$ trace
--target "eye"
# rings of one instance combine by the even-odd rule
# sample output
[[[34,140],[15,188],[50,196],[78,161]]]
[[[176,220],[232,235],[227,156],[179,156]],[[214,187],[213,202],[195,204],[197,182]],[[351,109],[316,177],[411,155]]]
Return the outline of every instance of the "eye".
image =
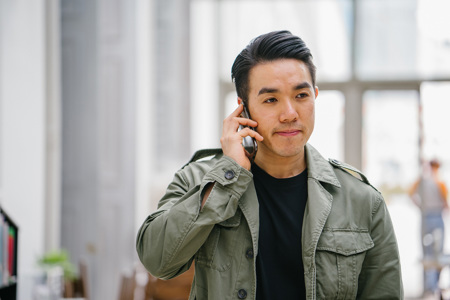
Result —
[[[301,93],[294,97],[296,98],[300,98],[301,99],[309,97],[309,94],[307,93],[303,93],[305,92]]]
[[[266,103],[272,103],[277,101],[277,99],[275,98],[271,98],[267,99],[263,102]]]
[[[309,94],[304,92],[300,93],[295,97],[298,98],[305,98],[309,96]]]

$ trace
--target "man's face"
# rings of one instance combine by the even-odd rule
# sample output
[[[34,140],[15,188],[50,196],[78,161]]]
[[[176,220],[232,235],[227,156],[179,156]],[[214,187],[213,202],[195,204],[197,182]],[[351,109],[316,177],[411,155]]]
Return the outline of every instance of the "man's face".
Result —
[[[264,140],[258,143],[258,149],[257,158],[266,158],[297,157],[302,158],[304,154],[304,147],[311,135],[314,127],[315,113],[315,99],[318,93],[318,89],[312,86],[312,80],[306,64],[296,59],[281,59],[258,64],[251,69],[249,75],[249,84],[248,107],[251,118],[258,123],[257,132],[263,136]]]

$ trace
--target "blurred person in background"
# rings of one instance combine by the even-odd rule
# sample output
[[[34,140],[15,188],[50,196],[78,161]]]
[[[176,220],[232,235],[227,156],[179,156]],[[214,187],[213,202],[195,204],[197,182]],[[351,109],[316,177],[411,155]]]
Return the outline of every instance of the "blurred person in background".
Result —
[[[403,299],[403,292],[399,254],[393,226],[382,195],[370,185],[366,177],[350,166],[335,160],[326,160],[307,142],[313,131],[315,120],[315,103],[318,92],[315,82],[315,69],[310,51],[301,39],[287,31],[275,31],[257,37],[238,55],[232,67],[232,78],[236,85],[238,107],[224,120],[221,141],[222,149],[198,151],[189,163],[178,171],[158,205],[157,211],[149,215],[139,230],[137,238],[137,252],[144,266],[156,277],[170,279],[188,270],[195,262],[195,274],[189,299],[271,299]],[[257,145],[249,152],[242,146],[243,139],[249,135]],[[359,173],[358,179],[347,170]]]
[[[424,266],[424,295],[434,294],[439,292],[439,280],[440,268],[437,262],[438,257],[443,254],[444,238],[444,223],[442,214],[444,210],[448,209],[447,194],[447,188],[444,182],[440,178],[439,173],[440,163],[437,159],[433,159],[428,164],[420,178],[414,183],[409,192],[410,197],[419,208],[421,212],[421,218],[422,224],[421,232]]]

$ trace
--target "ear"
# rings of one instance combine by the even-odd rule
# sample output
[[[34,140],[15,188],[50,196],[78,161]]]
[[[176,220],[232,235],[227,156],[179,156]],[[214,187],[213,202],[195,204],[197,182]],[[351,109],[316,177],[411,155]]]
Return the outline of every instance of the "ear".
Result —
[[[317,86],[315,86],[315,98],[317,98],[319,93],[319,90]]]

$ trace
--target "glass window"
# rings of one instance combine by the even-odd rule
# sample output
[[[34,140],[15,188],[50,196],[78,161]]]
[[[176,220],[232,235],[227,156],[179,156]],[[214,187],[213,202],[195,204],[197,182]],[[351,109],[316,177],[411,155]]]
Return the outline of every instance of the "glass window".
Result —
[[[382,80],[391,79],[414,79],[433,76],[450,76],[450,22],[448,15],[450,1],[436,0],[431,1],[419,0],[415,1],[407,0],[365,0],[358,1],[356,35],[357,39],[356,54],[356,66],[357,76],[362,79]]]
[[[230,80],[230,69],[235,58],[242,49],[249,43],[251,39],[261,34],[272,31],[285,29],[301,37],[312,51],[315,63],[320,71],[318,75],[318,80],[343,81],[350,78],[350,27],[352,23],[352,5],[350,0],[295,1],[279,1],[229,0],[227,1],[219,1],[218,15],[220,19],[219,26],[219,48],[221,65],[220,70],[221,78],[226,81]]]
[[[345,99],[343,94],[339,91],[319,91],[319,95],[316,100],[315,113],[315,126],[314,131],[309,141],[325,158],[332,158],[340,160],[344,160],[343,146],[344,134],[344,121]]]
[[[448,131],[450,127],[450,120],[449,116],[450,108],[450,82],[426,82],[421,85],[421,91],[420,89],[423,111],[422,119],[423,123],[423,156],[425,160],[436,158],[440,160],[442,164],[440,171],[440,173],[447,185],[450,185],[450,140],[448,136]]]
[[[386,79],[386,76],[391,78],[402,77],[413,77],[417,75],[416,60],[417,46],[416,1],[406,0],[366,0],[364,1],[358,1],[357,21],[357,34],[356,61],[357,75],[363,79]]]
[[[407,189],[418,176],[419,158],[419,134],[418,93],[414,91],[366,91],[363,97],[363,169],[373,185],[380,189],[388,201],[391,195]]]
[[[418,0],[417,17],[417,69],[426,77],[446,77],[450,76],[450,18],[448,17],[450,9],[450,1],[446,0]]]
[[[402,274],[406,297],[417,298],[421,292],[422,271],[420,239],[420,213],[409,198],[406,193],[412,184],[417,178],[419,170],[419,103],[417,91],[403,90],[394,91],[366,91],[363,96],[363,168],[371,183],[380,191],[386,200],[397,237],[403,270]]]

